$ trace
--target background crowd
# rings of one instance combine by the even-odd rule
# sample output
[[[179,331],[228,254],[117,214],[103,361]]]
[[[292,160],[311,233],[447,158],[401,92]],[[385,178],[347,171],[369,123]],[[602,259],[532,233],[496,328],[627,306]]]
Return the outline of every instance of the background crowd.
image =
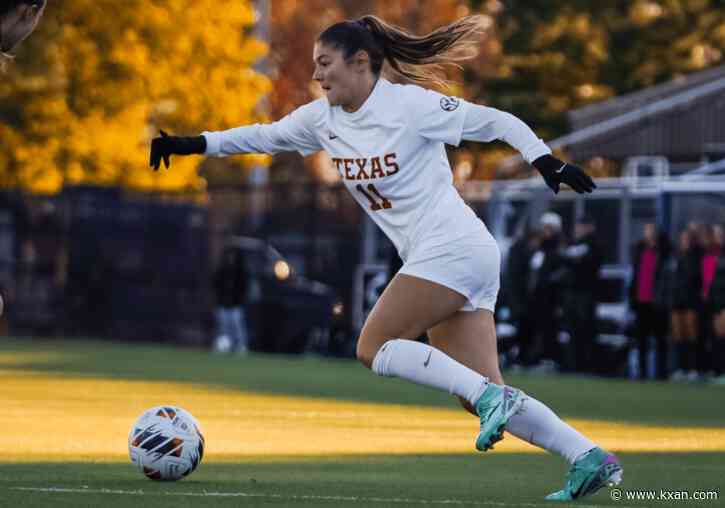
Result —
[[[635,362],[629,362],[630,375],[640,379],[653,378],[677,381],[709,381],[725,385],[725,251],[725,231],[721,225],[690,223],[672,239],[653,224],[645,224],[642,238],[632,247],[632,267],[627,299],[629,307],[628,317],[620,326],[627,339],[625,350]],[[542,371],[572,371],[614,375],[611,355],[607,354],[601,339],[604,327],[597,311],[603,285],[600,275],[604,257],[603,248],[597,238],[595,221],[589,216],[582,217],[575,226],[573,238],[567,239],[563,232],[561,218],[556,213],[548,212],[511,246],[504,271],[503,300],[515,329],[513,366]]]

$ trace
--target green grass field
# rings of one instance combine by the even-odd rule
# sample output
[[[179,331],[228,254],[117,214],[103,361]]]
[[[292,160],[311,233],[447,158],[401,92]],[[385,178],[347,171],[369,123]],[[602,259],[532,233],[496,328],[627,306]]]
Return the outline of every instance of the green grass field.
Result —
[[[542,496],[561,487],[567,467],[564,462],[510,436],[492,452],[482,455],[472,450],[478,424],[447,395],[396,380],[377,378],[355,362],[259,355],[228,357],[167,347],[78,340],[0,339],[0,344],[0,506],[121,506],[298,506],[353,507],[458,506],[525,507],[552,506]],[[576,377],[509,376],[506,381],[543,400],[576,427],[620,456],[626,470],[622,501],[615,501],[606,490],[581,501],[576,506],[722,506],[725,493],[725,387],[628,382]],[[161,404],[177,404],[191,411],[201,423],[208,444],[203,463],[193,475],[177,483],[153,483],[131,467],[127,454],[127,434],[135,418],[146,408]],[[627,500],[636,490],[718,491],[720,500]]]

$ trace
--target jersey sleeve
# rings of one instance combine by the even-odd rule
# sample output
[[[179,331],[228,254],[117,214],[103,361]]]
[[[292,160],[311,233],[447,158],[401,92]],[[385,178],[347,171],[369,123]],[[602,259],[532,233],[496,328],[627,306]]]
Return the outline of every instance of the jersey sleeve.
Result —
[[[275,154],[281,152],[297,151],[304,156],[320,151],[322,147],[315,133],[315,124],[320,105],[316,103],[310,103],[295,110],[280,120],[269,124],[256,124],[234,128],[228,130],[212,132],[206,131],[202,133],[207,142],[207,148],[205,154],[211,156],[224,156],[243,153],[256,153]]]
[[[551,154],[551,149],[521,120],[512,114],[493,108],[473,104],[469,104],[463,128],[463,139],[471,141],[488,142],[498,139],[505,142],[520,152],[524,159],[530,163],[543,155]]]
[[[422,137],[434,141],[439,141],[451,145],[458,146],[462,139],[464,122],[469,103],[459,98],[445,95],[413,85],[407,85],[406,89],[407,97],[407,110],[411,112],[414,126]]]

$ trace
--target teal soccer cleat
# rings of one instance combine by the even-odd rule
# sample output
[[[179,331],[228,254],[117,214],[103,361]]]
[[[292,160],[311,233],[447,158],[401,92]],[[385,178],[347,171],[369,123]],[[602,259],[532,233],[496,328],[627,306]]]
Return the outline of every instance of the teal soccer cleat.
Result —
[[[503,439],[504,428],[510,417],[518,411],[523,403],[523,394],[520,390],[505,386],[497,385],[490,383],[477,402],[475,409],[480,418],[480,429],[476,444],[476,448],[480,451],[486,451],[493,448],[494,444]]]
[[[567,475],[565,488],[546,496],[545,500],[560,501],[571,501],[594,493],[605,486],[615,486],[622,482],[623,470],[616,456],[608,453],[598,447],[587,452],[573,464]]]

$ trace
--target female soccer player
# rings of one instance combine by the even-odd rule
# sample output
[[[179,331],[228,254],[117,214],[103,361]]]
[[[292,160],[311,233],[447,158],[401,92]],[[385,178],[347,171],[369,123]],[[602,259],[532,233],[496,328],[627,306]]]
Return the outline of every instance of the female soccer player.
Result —
[[[171,137],[163,133],[152,141],[150,165],[158,170],[162,160],[168,168],[170,154],[202,154],[220,156],[241,153],[273,153],[296,150],[305,156],[326,149],[351,194],[394,243],[404,263],[368,316],[358,340],[357,358],[377,375],[397,377],[453,393],[481,422],[475,447],[484,452],[502,438],[504,429],[529,442],[565,457],[572,465],[564,488],[548,498],[568,501],[592,493],[605,485],[621,482],[622,470],[617,460],[557,417],[548,407],[517,389],[505,386],[499,369],[493,313],[499,287],[500,253],[492,235],[455,190],[444,144],[457,145],[463,140],[486,142],[500,138],[515,148],[540,171],[555,193],[564,182],[578,192],[591,192],[596,185],[581,169],[552,157],[550,149],[521,121],[510,114],[411,85],[395,85],[380,75],[385,62],[399,75],[413,82],[442,82],[435,70],[441,64],[465,60],[475,55],[475,36],[480,31],[481,17],[469,16],[424,36],[414,36],[373,16],[333,24],[319,36],[314,47],[314,78],[327,95],[299,108],[278,122],[204,133],[196,137]],[[411,340],[427,331],[431,345]]]
[[[6,61],[11,58],[9,52],[13,49],[23,40],[33,32],[42,16],[46,4],[46,0],[4,0],[0,6],[0,70]]]

